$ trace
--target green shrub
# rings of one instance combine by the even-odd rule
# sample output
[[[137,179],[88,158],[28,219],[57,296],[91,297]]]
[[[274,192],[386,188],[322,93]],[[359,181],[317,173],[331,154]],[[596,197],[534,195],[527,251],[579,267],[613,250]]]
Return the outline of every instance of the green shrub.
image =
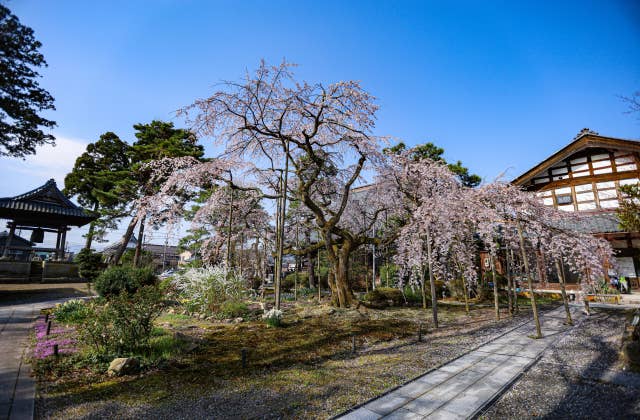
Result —
[[[88,282],[92,282],[105,270],[105,266],[102,262],[102,254],[94,252],[88,249],[83,249],[75,256],[75,262],[78,264],[80,276]]]
[[[301,287],[303,288],[298,289],[298,295],[304,297],[313,297],[317,296],[318,292],[317,288]]]
[[[422,302],[422,294],[421,290],[419,286],[418,286],[413,289],[410,287],[405,287],[404,290],[404,296],[406,300],[407,303],[414,304],[421,304]],[[427,294],[427,298],[430,299],[429,294]]]
[[[134,268],[130,269],[133,282],[139,286],[137,287],[152,286],[157,285],[157,278],[153,271],[150,267],[144,267],[142,268]]]
[[[221,304],[219,309],[217,313],[218,317],[223,318],[232,318],[245,317],[249,313],[249,309],[247,305],[243,302],[235,301],[226,301]]]
[[[106,297],[120,294],[121,292],[134,293],[141,287],[154,285],[157,280],[151,269],[147,268],[115,267],[110,267],[97,277],[95,284],[95,288],[100,296]]]
[[[368,304],[375,307],[398,306],[402,305],[404,301],[402,293],[399,289],[383,287],[379,287],[367,293],[363,298],[364,302]]]
[[[295,280],[296,272],[290,273],[285,276],[280,287],[285,290],[293,290],[295,284]],[[308,272],[298,272],[297,275],[298,275],[297,282],[297,287],[299,288],[303,285],[308,285]]]
[[[153,322],[160,314],[163,308],[161,291],[157,287],[151,286],[144,286],[134,293],[123,291],[117,295],[110,295],[106,302],[93,302],[87,306],[88,315],[83,322],[80,331],[82,338],[93,346],[94,350],[100,354],[114,354],[118,355],[129,354],[147,348],[153,331]]]
[[[56,320],[61,323],[79,323],[85,320],[89,313],[87,306],[84,301],[77,299],[73,299],[57,305],[53,310],[53,314]]]
[[[396,284],[399,270],[397,265],[393,264],[385,264],[380,267],[380,279],[381,283],[388,287],[392,286]]]

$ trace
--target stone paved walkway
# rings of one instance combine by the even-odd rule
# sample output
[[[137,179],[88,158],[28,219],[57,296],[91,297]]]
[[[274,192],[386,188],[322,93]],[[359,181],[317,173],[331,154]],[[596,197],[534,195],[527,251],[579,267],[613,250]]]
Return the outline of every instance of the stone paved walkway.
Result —
[[[344,415],[340,419],[416,419],[420,418],[439,419],[462,419],[474,417],[505,388],[515,381],[524,370],[535,363],[540,355],[551,343],[560,338],[569,327],[563,324],[565,314],[562,306],[543,315],[541,319],[543,338],[538,340],[529,338],[535,331],[533,320],[430,372]],[[572,308],[572,315],[575,325],[583,316],[579,308]]]
[[[0,419],[32,419],[34,411],[35,383],[31,375],[31,370],[29,364],[25,362],[25,354],[28,344],[30,329],[38,314],[40,309],[50,307],[66,299],[32,303],[28,303],[0,306]]]

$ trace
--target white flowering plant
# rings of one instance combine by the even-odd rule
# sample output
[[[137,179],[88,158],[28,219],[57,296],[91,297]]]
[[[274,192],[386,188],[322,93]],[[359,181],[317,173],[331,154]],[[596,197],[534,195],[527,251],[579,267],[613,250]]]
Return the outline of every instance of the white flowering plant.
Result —
[[[265,312],[262,317],[269,326],[276,327],[280,326],[282,321],[283,312],[280,310],[274,308],[266,312],[265,310]]]
[[[215,312],[223,302],[230,300],[238,301],[247,294],[246,282],[243,277],[234,271],[229,271],[223,266],[213,266],[215,267],[195,268],[190,269],[173,277],[172,284],[177,290],[181,297],[179,300],[190,310],[195,312],[206,313]]]

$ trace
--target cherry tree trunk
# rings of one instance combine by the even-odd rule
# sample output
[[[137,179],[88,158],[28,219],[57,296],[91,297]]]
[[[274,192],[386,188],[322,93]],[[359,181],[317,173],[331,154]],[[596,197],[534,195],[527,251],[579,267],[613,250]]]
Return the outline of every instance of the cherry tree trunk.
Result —
[[[140,225],[139,230],[135,251],[134,258],[134,267],[138,267],[140,263],[142,249],[142,245],[144,233],[145,221],[146,216],[143,216],[140,221]]]
[[[531,300],[533,314],[536,327],[536,338],[542,338],[540,322],[537,308],[535,295],[529,267],[528,261],[525,250],[525,246],[523,234],[520,222],[518,222],[517,225],[519,239],[522,256],[523,261],[527,278],[528,285],[531,296],[530,298]]]
[[[339,307],[343,308],[351,306],[353,300],[353,296],[349,286],[349,276],[348,278],[350,255],[350,250],[342,248],[338,253],[337,263],[334,269],[334,287],[332,288],[332,292],[336,297],[336,302]]]
[[[91,248],[95,230],[95,225],[96,221],[95,220],[90,223],[89,230],[86,236],[86,240],[84,249],[90,250]],[[93,209],[94,214],[97,213],[99,206],[100,205],[96,202]]]
[[[133,216],[129,224],[126,231],[122,238],[122,242],[114,255],[110,265],[118,265],[119,262],[123,254],[124,253],[133,233],[135,227],[137,223],[137,216]]]
[[[560,285],[561,293],[566,314],[566,323],[569,325],[573,325],[572,317],[571,316],[567,298],[565,286],[565,282],[564,273],[561,266],[560,261],[556,259],[556,267]]]
[[[308,253],[306,257],[308,262],[307,267],[309,286],[310,289],[315,287],[315,272],[314,268],[313,255],[312,253]]]

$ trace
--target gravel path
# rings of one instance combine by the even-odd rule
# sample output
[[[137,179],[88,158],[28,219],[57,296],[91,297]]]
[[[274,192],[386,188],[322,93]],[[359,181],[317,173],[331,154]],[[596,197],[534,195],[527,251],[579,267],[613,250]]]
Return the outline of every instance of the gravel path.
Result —
[[[595,309],[591,316],[569,334],[546,351],[540,361],[522,376],[520,380],[493,405],[482,417],[489,419],[517,419],[538,417],[545,418],[581,418],[614,419],[640,418],[640,374],[622,372],[618,360],[618,354],[626,316],[624,312],[599,310]]]

